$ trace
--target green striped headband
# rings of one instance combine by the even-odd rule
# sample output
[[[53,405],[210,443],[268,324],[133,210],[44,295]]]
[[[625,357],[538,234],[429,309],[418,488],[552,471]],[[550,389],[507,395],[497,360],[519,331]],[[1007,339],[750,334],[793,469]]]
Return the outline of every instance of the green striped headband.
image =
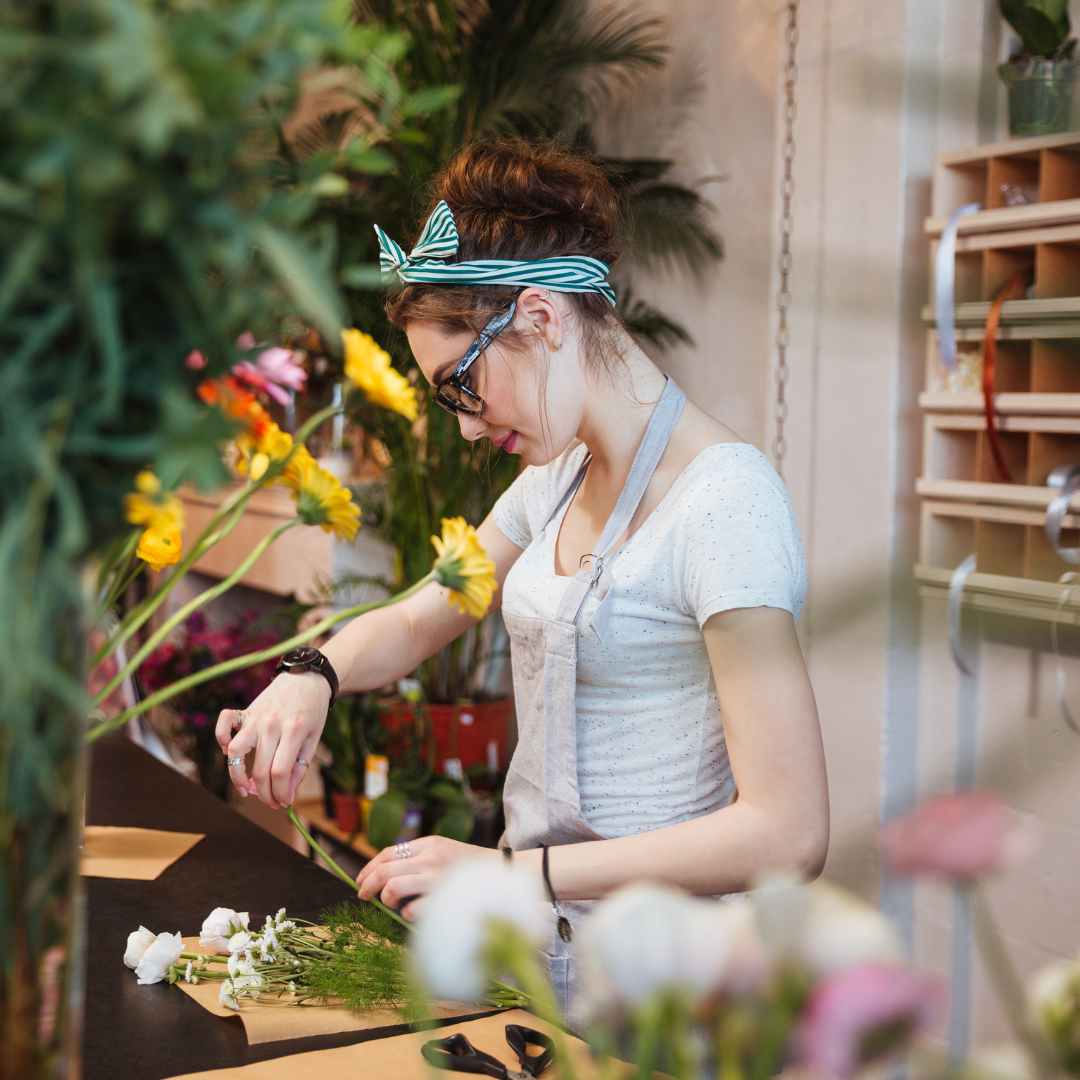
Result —
[[[402,282],[409,283],[536,286],[567,293],[599,293],[614,307],[616,301],[615,292],[607,280],[609,267],[602,261],[584,255],[574,255],[532,260],[511,260],[497,259],[448,262],[458,252],[459,236],[452,212],[445,201],[440,201],[430,215],[414,248],[408,254],[378,226],[374,226],[380,250],[380,268],[384,273],[396,272]]]

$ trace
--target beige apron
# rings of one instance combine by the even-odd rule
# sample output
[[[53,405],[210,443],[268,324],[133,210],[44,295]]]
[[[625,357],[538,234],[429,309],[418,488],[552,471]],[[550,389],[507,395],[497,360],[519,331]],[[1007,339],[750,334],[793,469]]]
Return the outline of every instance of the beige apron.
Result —
[[[588,563],[568,580],[555,619],[518,616],[502,612],[510,638],[518,733],[518,743],[508,771],[504,792],[507,826],[504,840],[515,850],[603,839],[583,818],[578,787],[576,715],[576,670],[580,612],[587,596],[594,591],[602,600],[592,620],[592,630],[602,634],[612,599],[613,580],[608,563],[615,545],[634,517],[685,405],[685,396],[670,378],[653,411],[623,489],[601,535],[596,553],[581,560]],[[576,989],[572,944],[561,939],[554,923],[547,955],[554,989],[564,1010],[568,1010]],[[541,543],[583,480],[589,463],[587,459],[532,544]],[[557,905],[555,915],[566,915],[572,926],[591,907],[591,900]]]

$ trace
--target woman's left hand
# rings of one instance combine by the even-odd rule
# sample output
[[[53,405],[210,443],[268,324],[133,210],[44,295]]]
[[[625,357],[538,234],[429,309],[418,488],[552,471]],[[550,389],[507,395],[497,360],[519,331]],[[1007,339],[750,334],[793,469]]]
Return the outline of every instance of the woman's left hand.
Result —
[[[494,849],[463,843],[443,836],[428,836],[409,841],[405,849],[408,853],[406,857],[401,857],[400,852],[405,845],[396,845],[383,849],[361,870],[356,879],[360,899],[367,900],[376,897],[393,910],[397,910],[407,921],[414,918],[419,900],[433,889],[446,869],[462,859],[482,857],[499,858],[498,852]]]

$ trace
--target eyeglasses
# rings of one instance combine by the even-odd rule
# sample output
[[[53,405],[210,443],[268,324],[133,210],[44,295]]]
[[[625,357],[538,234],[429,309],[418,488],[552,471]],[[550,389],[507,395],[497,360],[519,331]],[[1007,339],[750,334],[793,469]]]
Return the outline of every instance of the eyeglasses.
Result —
[[[466,380],[469,370],[475,361],[491,343],[513,320],[516,309],[516,299],[505,311],[493,317],[482,329],[479,335],[455,366],[451,374],[439,383],[435,391],[435,402],[451,414],[481,415],[486,403],[468,384]]]

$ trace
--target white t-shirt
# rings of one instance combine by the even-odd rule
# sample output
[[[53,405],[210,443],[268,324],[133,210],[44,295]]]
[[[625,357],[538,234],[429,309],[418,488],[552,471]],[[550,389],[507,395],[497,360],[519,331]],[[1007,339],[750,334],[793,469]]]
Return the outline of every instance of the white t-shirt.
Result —
[[[600,640],[590,625],[599,601],[590,593],[579,616],[576,710],[579,789],[584,819],[603,837],[639,833],[701,816],[730,802],[736,793],[725,744],[720,708],[701,629],[711,615],[728,609],[764,606],[784,609],[798,617],[806,592],[805,558],[786,489],[765,455],[749,443],[718,443],[705,448],[683,469],[655,509],[609,561],[614,580],[612,605]],[[494,520],[502,532],[523,551],[506,578],[502,603],[508,613],[553,619],[569,578],[555,574],[555,542],[566,508],[544,526],[584,460],[587,448],[578,442],[546,466],[526,468],[494,506]]]

